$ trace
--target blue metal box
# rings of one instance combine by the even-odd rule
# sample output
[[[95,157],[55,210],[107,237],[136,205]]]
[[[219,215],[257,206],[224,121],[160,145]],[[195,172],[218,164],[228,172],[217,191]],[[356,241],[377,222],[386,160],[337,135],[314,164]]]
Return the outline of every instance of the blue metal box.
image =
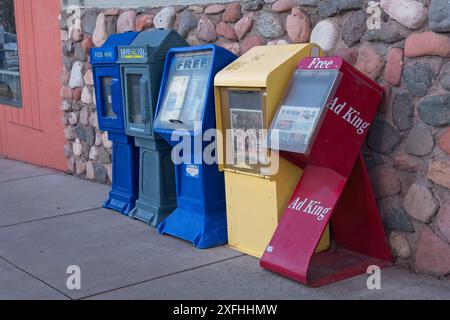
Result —
[[[177,209],[157,227],[160,234],[169,234],[191,242],[198,248],[208,248],[227,243],[227,230],[224,179],[223,173],[219,172],[214,150],[216,141],[214,139],[216,123],[215,119],[214,80],[215,74],[237,58],[234,54],[221,47],[214,45],[203,45],[201,46],[171,49],[167,55],[159,97],[154,127],[155,132],[173,146],[172,159],[175,163]]]
[[[109,198],[104,202],[103,206],[120,212],[126,215],[134,208],[138,193],[138,171],[139,163],[138,150],[134,145],[134,138],[125,135],[125,131],[122,90],[120,72],[120,68],[117,62],[117,47],[123,45],[129,45],[139,33],[133,32],[127,32],[127,33],[111,35],[101,48],[92,48],[90,54],[93,73],[97,112],[99,127],[102,131],[108,131],[108,138],[113,142],[112,157],[112,189],[109,194]]]

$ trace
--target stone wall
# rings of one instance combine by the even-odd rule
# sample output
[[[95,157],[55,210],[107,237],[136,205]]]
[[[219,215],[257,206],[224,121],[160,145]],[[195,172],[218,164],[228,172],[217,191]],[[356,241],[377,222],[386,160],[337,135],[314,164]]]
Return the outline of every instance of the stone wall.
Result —
[[[238,54],[242,54],[255,45],[312,42],[320,44],[329,54],[340,55],[385,88],[385,100],[370,131],[364,152],[390,245],[398,263],[420,272],[441,276],[450,275],[450,37],[450,3],[446,0],[383,0],[369,8],[366,0],[280,0],[276,1],[248,0],[229,4],[178,6],[159,8],[148,7],[133,9],[84,9],[79,12],[62,12],[60,20],[63,61],[61,80],[62,109],[67,141],[65,152],[68,159],[68,171],[81,177],[106,183],[111,180],[111,145],[106,134],[99,131],[93,96],[92,77],[89,65],[88,48],[101,45],[110,33],[157,28],[173,28],[186,37],[190,44],[216,43]]]

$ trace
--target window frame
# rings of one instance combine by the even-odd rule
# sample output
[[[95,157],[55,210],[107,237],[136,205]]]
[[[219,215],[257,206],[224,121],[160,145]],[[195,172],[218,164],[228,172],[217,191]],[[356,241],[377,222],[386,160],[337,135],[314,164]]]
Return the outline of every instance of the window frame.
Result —
[[[0,78],[2,74],[8,74],[13,76],[18,79],[18,84],[19,88],[18,93],[18,97],[20,94],[20,99],[16,100],[7,99],[0,95],[0,105],[3,106],[11,107],[19,109],[23,109],[23,89],[21,73],[20,71],[21,69],[20,49],[19,42],[18,27],[16,17],[16,3],[14,0],[10,0],[12,1],[14,16],[13,15],[15,29],[16,33],[14,34],[16,37],[16,42],[17,50],[16,48],[17,56],[17,65],[18,71],[13,71],[5,69],[0,69]],[[0,47],[4,45],[1,42]],[[8,50],[2,48],[0,50]],[[5,29],[5,33],[8,33]],[[15,79],[13,83],[16,83]]]

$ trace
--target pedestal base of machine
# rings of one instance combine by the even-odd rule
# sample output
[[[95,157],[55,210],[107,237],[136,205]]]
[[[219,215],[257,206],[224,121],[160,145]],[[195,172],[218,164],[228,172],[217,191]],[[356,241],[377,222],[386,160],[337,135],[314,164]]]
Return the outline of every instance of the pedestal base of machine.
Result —
[[[312,287],[318,287],[327,285],[339,281],[363,274],[366,274],[369,266],[375,266],[380,268],[385,268],[391,266],[391,262],[363,255],[346,249],[342,247],[337,247],[337,248],[316,253],[311,258],[307,280],[307,284]]]
[[[139,151],[134,145],[134,138],[119,133],[109,132],[107,137],[113,142],[112,155],[112,189],[109,194],[109,198],[104,202],[103,207],[117,211],[127,216],[135,206],[135,202],[138,196],[138,183],[139,179],[138,175],[139,161]]]
[[[342,176],[330,169],[312,165],[307,165],[303,175],[277,228],[260,262],[261,267],[270,270],[309,286],[316,287],[366,273],[367,267],[374,265],[380,268],[390,266],[393,261],[385,236],[383,227],[362,155],[359,155],[350,176],[346,177]],[[329,222],[331,225],[337,248],[317,253],[315,249]],[[313,205],[314,211],[308,211]]]
[[[175,209],[176,205],[164,206],[154,206],[146,202],[142,202],[137,199],[135,207],[129,214],[130,217],[134,219],[139,220],[154,227],[156,227],[169,216],[170,213]]]
[[[166,234],[174,236],[190,242],[196,247],[200,249],[204,249],[219,246],[227,243],[227,232],[226,215],[225,211],[221,212],[205,214],[181,208],[177,208],[171,215],[158,226],[158,232],[161,234]]]
[[[136,146],[140,147],[139,158],[139,197],[136,201],[136,207],[128,214],[131,218],[140,220],[150,225],[155,227],[177,208],[175,186],[174,167],[171,158],[171,153],[170,146],[162,140],[151,140],[136,138]]]
[[[273,233],[276,229],[279,220],[283,214],[291,195],[303,171],[298,167],[284,159],[280,157],[280,168],[278,174],[274,175],[272,180],[261,177],[235,172],[225,171],[225,182],[228,230],[228,245],[233,249],[258,258],[261,257],[269,242]]]
[[[128,216],[131,211],[135,206],[135,204],[136,198],[129,198],[123,195],[116,193],[112,190],[109,194],[109,198],[103,203],[103,207],[105,208],[114,210]]]

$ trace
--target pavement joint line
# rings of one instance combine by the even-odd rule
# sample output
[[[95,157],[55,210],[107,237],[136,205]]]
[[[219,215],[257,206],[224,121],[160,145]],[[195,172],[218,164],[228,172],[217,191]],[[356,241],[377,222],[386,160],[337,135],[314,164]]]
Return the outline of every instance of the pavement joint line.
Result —
[[[64,174],[63,172],[54,172],[56,173],[39,174],[41,175],[30,176],[18,178],[2,181],[0,181],[0,184],[8,183],[10,182],[14,182],[22,180],[30,179],[40,177],[53,175],[57,175]]]
[[[98,210],[98,209],[102,209],[104,207],[93,207],[95,208],[91,208],[78,211],[70,212],[53,216],[48,217],[44,217],[36,219],[29,220],[15,223],[7,225],[0,225],[0,229],[17,226],[19,225],[31,223],[41,221],[53,219],[67,216],[72,215]]]
[[[15,264],[8,260],[2,256],[0,256],[0,259],[9,264],[15,268],[28,275],[34,279],[40,282],[46,286],[56,291],[64,296],[70,300],[73,300],[73,298],[68,295],[60,290],[56,288],[50,284],[41,279],[29,272]]]
[[[162,279],[187,272],[200,269],[206,267],[224,262],[230,261],[236,259],[246,256],[246,254],[239,254],[239,255],[216,261],[182,270],[159,276],[153,278],[140,281],[126,285],[121,286],[113,289],[107,290],[93,294],[74,299],[77,300],[82,300],[98,296],[104,294],[109,293],[131,287],[146,283],[152,282],[156,280]]]

